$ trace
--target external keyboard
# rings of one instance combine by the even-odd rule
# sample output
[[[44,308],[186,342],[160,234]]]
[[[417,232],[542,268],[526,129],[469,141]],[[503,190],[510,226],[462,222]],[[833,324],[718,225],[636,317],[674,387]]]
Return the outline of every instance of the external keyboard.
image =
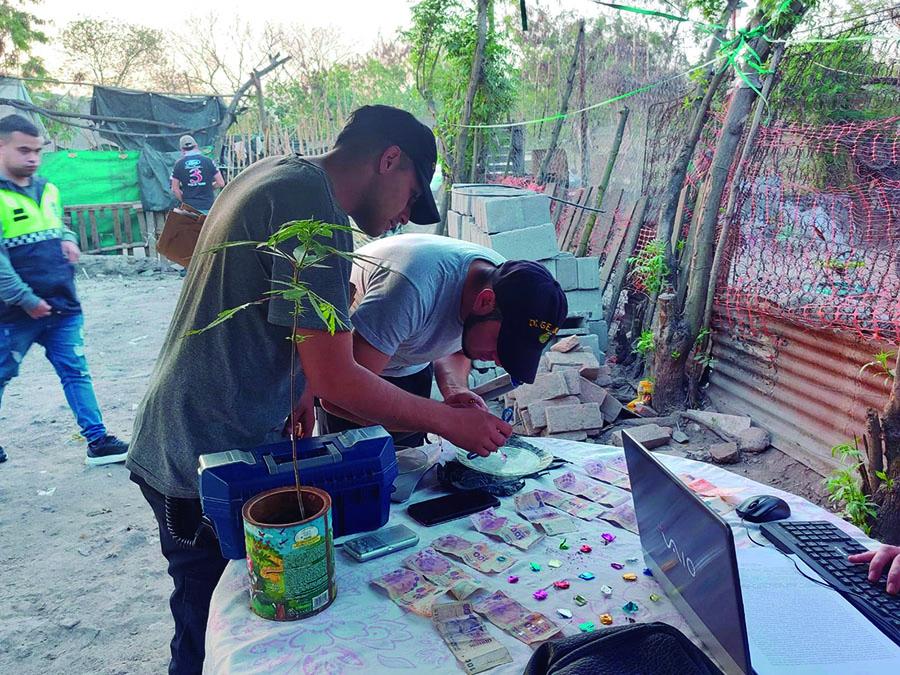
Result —
[[[868,564],[853,564],[846,559],[849,554],[865,552],[869,550],[828,521],[781,521],[760,524],[761,533],[783,552],[796,555],[830,585],[839,592],[865,616],[896,643],[900,646],[900,595],[890,595],[885,591],[887,570],[877,582],[868,582]]]

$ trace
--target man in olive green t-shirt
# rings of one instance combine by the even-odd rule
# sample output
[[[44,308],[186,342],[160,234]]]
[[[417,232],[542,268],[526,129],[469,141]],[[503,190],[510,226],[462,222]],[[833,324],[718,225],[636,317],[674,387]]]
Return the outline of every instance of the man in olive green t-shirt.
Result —
[[[126,465],[157,517],[162,547],[175,587],[170,603],[175,624],[170,673],[200,673],[203,667],[205,630],[210,598],[226,563],[215,543],[190,546],[200,515],[197,467],[201,453],[260,445],[279,437],[290,396],[291,329],[294,323],[293,304],[278,297],[249,307],[225,323],[201,334],[184,338],[186,331],[208,325],[220,311],[260,299],[292,275],[289,264],[250,247],[233,247],[214,254],[195,254],[146,394],[139,408]],[[434,134],[407,112],[386,106],[366,106],[354,112],[329,153],[316,157],[282,156],[260,160],[235,178],[223,191],[207,219],[196,250],[203,251],[227,241],[265,240],[285,222],[311,218],[346,226],[350,216],[363,231],[374,237],[410,220],[423,225],[440,221],[429,186],[436,162]],[[309,306],[297,319],[299,364],[295,389],[304,435],[312,434],[312,396],[326,399],[360,419],[372,420],[390,429],[433,431],[460,447],[486,455],[505,443],[512,428],[481,408],[457,408],[406,393],[354,362],[351,333],[346,330],[330,335]],[[334,255],[319,266],[305,269],[300,279],[331,305],[348,328],[350,262]],[[351,233],[337,230],[327,244],[346,253],[352,250]],[[296,246],[296,241],[283,245],[288,253]]]

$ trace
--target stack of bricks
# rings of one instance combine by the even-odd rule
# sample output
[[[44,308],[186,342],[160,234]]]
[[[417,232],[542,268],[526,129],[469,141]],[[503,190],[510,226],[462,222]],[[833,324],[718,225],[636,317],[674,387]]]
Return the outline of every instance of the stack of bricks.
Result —
[[[535,260],[546,266],[560,284],[567,297],[570,316],[598,322],[603,313],[599,285],[599,259],[595,257],[578,258],[558,248],[556,231],[550,212],[551,201],[548,196],[527,190],[503,186],[478,184],[455,184],[452,191],[450,209],[447,216],[448,234],[452,237],[469,241],[495,250],[509,260]],[[604,340],[606,331],[605,325],[602,330]]]
[[[513,432],[528,436],[547,436],[581,441],[598,436],[602,428],[616,419],[623,406],[596,381],[609,377],[606,366],[597,359],[592,349],[581,344],[579,337],[574,335],[561,340],[543,355],[535,383],[523,385],[505,395],[504,405],[514,407],[516,424]]]

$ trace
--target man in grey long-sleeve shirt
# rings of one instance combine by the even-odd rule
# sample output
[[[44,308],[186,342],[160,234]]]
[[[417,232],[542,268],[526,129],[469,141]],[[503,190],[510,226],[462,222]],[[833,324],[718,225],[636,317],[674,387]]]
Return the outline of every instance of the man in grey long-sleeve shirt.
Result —
[[[80,254],[74,234],[63,226],[58,189],[44,179],[33,176],[41,161],[42,140],[36,127],[20,115],[11,115],[0,120],[0,402],[7,383],[18,374],[21,361],[34,343],[41,344],[61,380],[66,398],[88,443],[86,463],[96,465],[124,461],[128,445],[108,433],[101,417],[84,353],[83,318],[75,287],[73,266]],[[0,464],[8,458],[0,446]]]

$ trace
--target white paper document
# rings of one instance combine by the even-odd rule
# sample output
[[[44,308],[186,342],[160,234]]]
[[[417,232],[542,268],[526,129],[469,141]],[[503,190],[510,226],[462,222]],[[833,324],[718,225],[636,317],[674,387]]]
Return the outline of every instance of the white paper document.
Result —
[[[835,591],[821,586],[803,577],[794,566],[790,559],[773,549],[754,548],[737,550],[740,579],[753,669],[761,675],[872,675],[878,673],[900,673],[900,648]]]

